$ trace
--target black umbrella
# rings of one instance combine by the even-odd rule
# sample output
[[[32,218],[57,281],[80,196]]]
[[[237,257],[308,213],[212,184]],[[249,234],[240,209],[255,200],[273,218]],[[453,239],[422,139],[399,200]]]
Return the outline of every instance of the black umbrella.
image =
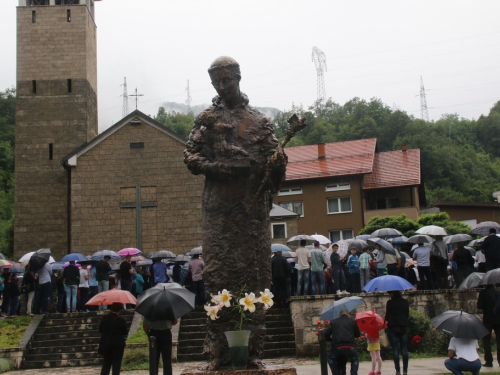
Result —
[[[418,235],[411,236],[407,241],[409,243],[415,244],[424,243],[432,243],[434,240],[430,236],[422,234],[418,234]]]
[[[396,237],[404,235],[400,232],[401,231],[391,228],[381,228],[371,233],[371,237],[375,237],[384,238],[384,239]]]
[[[496,222],[490,221],[486,221],[478,224],[472,229],[472,233],[474,234],[483,235],[489,235],[489,230],[493,228],[498,232],[500,232],[500,224]]]
[[[349,244],[349,249],[355,247],[357,251],[361,252],[364,247],[368,246],[368,244],[366,241],[358,239],[348,239],[347,241]]]
[[[431,322],[436,329],[452,335],[454,338],[471,339],[480,339],[488,334],[489,332],[479,319],[473,315],[462,311],[449,310],[431,319]]]
[[[195,305],[195,294],[191,292],[182,286],[176,283],[159,283],[154,287],[147,290],[139,296],[135,311],[142,315],[149,320],[176,320],[194,309]]]
[[[382,250],[385,254],[386,253],[394,255],[396,254],[396,251],[392,245],[388,242],[383,239],[375,237],[373,237],[369,239],[368,238],[367,243],[373,246],[376,244],[380,246],[381,246]]]
[[[161,250],[156,252],[155,252],[148,255],[148,258],[152,259],[157,258],[175,258],[176,256],[176,254],[171,251],[165,250]]]
[[[443,238],[446,244],[458,243],[463,242],[468,242],[472,240],[471,236],[466,234],[456,234],[448,236],[447,236]]]
[[[500,268],[496,268],[485,273],[480,283],[482,285],[496,284],[500,283]]]
[[[43,248],[38,250],[33,254],[29,260],[30,271],[35,272],[39,270],[44,267],[45,264],[49,261],[51,254],[51,250],[48,248]]]
[[[485,274],[486,273],[477,272],[473,272],[463,280],[461,284],[458,286],[457,290],[463,290],[470,289],[476,287],[481,284],[481,282]]]
[[[114,251],[112,250],[102,250],[95,252],[91,257],[92,260],[101,260],[105,257],[103,256],[109,256],[111,261],[120,260],[121,260],[121,256]]]

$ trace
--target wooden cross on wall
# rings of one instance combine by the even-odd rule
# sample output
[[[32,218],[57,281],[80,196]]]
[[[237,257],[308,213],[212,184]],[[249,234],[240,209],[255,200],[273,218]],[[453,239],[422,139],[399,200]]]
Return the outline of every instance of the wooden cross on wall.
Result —
[[[141,218],[142,208],[151,207],[156,207],[158,206],[157,202],[143,202],[141,199],[141,187],[136,185],[136,197],[135,202],[130,202],[120,203],[120,208],[136,208],[136,222],[137,248],[142,250],[142,229]]]

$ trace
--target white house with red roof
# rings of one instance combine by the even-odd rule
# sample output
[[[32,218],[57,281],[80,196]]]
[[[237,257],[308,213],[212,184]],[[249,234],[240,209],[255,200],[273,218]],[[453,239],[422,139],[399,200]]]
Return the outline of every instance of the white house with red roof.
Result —
[[[389,216],[405,214],[412,219],[418,219],[420,212],[420,205],[425,199],[421,177],[420,156],[420,149],[408,149],[404,145],[401,150],[385,152],[377,152],[376,138],[350,141],[285,148],[288,157],[287,176],[286,181],[273,202],[299,214],[297,233],[311,234],[318,233],[329,237],[333,242],[342,239],[353,238],[372,216]],[[273,242],[279,239],[281,232],[273,233]]]

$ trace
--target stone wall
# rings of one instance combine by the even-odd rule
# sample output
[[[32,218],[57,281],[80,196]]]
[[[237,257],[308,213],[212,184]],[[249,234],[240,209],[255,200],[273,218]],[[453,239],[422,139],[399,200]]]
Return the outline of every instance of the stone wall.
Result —
[[[327,296],[317,296],[293,297],[290,306],[295,332],[296,352],[297,356],[315,356],[319,355],[319,348],[318,339],[316,333],[317,325],[322,309],[341,297],[329,295]],[[450,290],[428,291],[415,291],[403,293],[403,297],[407,299],[410,303],[410,307],[431,318],[447,310],[464,310],[470,313],[477,314],[476,302],[477,302],[479,290],[471,290],[460,291]],[[357,295],[364,299],[364,304],[360,305],[354,312],[371,310],[375,307],[377,313],[384,317],[386,304],[389,297],[387,293],[364,293]]]
[[[146,202],[155,202],[157,207],[144,207],[141,211],[142,241],[142,250],[147,253],[166,248],[176,253],[183,253],[201,244],[201,230],[200,226],[203,177],[191,175],[183,161],[184,143],[170,136],[164,132],[143,121],[139,124],[127,123],[86,152],[78,157],[77,166],[73,168],[72,175],[71,207],[72,213],[72,251],[89,254],[101,249],[117,250],[127,247],[136,247],[137,234],[136,229],[137,212],[135,208],[122,208],[123,203],[136,203],[136,187],[141,186],[141,201]],[[143,148],[130,147],[142,143]]]
[[[87,6],[77,6],[17,7],[17,95],[16,110],[15,195],[14,250],[16,260],[25,253],[44,247],[51,248],[55,258],[59,258],[68,252],[67,203],[67,173],[60,164],[61,159],[82,144],[97,136],[97,107],[96,28]],[[72,17],[68,23],[68,9]]]

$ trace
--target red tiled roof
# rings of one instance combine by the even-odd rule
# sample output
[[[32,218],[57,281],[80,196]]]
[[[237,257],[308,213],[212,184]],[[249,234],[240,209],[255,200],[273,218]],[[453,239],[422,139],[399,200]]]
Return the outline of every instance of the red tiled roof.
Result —
[[[288,156],[288,162],[286,176],[287,181],[315,178],[359,174],[363,174],[372,173],[373,167],[376,143],[376,138],[325,144],[325,159],[318,159],[318,145],[311,145],[285,148],[285,151]]]
[[[421,183],[420,162],[420,149],[410,149],[405,152],[401,151],[380,152],[375,155],[375,160],[372,174],[366,175],[364,177],[363,189],[368,189],[383,188],[401,186],[418,185]]]

